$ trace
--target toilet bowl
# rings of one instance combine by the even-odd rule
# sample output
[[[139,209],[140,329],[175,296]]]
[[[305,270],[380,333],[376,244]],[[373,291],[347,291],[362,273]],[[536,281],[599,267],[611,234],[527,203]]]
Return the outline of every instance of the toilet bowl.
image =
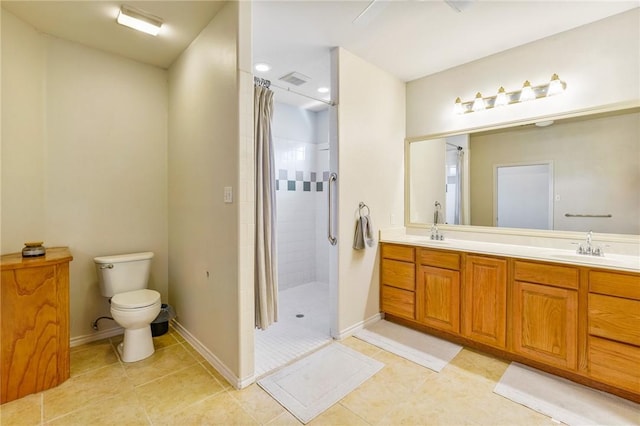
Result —
[[[153,256],[152,252],[137,253],[98,257],[94,258],[96,269],[98,276],[101,293],[104,297],[110,298],[110,309],[113,319],[124,328],[124,341],[118,345],[118,352],[123,362],[135,362],[151,356],[154,352],[154,348],[150,324],[159,315],[161,308],[160,293],[146,288],[149,276],[151,260]]]
[[[117,349],[123,362],[133,362],[147,358],[154,353],[154,348],[150,325],[160,312],[161,306],[160,294],[155,290],[143,289],[117,294],[111,299],[111,314],[115,321],[125,329],[123,342],[118,345]]]

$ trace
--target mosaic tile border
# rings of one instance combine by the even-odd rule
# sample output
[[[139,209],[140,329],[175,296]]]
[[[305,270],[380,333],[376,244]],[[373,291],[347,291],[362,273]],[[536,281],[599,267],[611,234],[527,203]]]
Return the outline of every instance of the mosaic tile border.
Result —
[[[329,171],[317,172],[313,172],[294,170],[278,169],[278,172],[276,182],[276,191],[290,191],[313,192],[323,192],[326,186],[325,185],[329,178]],[[318,180],[319,177],[323,180]]]

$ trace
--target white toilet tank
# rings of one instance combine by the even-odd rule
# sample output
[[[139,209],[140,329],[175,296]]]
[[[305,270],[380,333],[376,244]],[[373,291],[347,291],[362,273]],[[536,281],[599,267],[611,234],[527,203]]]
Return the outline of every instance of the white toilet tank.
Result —
[[[101,294],[105,297],[112,297],[116,294],[135,290],[144,289],[147,287],[151,263],[154,253],[152,252],[137,253],[96,257],[94,260],[98,277]]]

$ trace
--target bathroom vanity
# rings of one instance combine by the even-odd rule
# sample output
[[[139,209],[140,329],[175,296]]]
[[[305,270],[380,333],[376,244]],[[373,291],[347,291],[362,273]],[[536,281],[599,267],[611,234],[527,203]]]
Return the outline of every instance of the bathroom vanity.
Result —
[[[556,250],[472,241],[430,241],[429,237],[408,236],[387,238],[381,238],[380,296],[381,310],[387,319],[449,340],[531,366],[639,402],[640,398],[640,267],[640,260],[633,256],[611,256],[599,259],[582,257],[568,250]]]
[[[2,255],[1,262],[1,404],[10,401],[57,386],[69,378],[70,373],[69,332],[69,262],[73,259],[68,248],[47,248],[44,256],[39,257],[23,258],[21,253]]]

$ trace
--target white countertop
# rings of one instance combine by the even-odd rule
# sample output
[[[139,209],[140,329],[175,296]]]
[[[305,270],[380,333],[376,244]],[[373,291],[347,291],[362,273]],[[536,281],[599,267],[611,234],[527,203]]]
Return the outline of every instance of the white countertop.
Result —
[[[492,255],[498,255],[526,259],[553,262],[565,264],[605,268],[623,271],[640,272],[640,257],[631,255],[611,254],[606,253],[602,256],[581,255],[572,250],[568,250],[520,245],[445,238],[445,241],[437,241],[425,236],[392,233],[385,235],[379,241],[385,243],[392,243],[449,250],[453,250]]]

